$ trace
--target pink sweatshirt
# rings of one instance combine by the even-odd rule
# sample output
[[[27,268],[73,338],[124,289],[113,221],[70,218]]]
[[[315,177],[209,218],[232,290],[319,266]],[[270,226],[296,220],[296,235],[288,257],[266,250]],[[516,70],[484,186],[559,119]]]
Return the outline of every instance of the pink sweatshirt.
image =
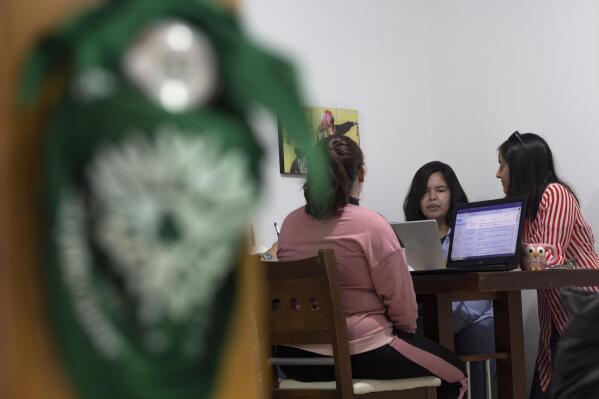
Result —
[[[408,332],[414,332],[416,328],[417,306],[411,275],[408,270],[404,251],[388,222],[380,215],[363,207],[347,204],[341,216],[325,220],[318,220],[306,214],[303,207],[294,211],[287,216],[283,223],[278,242],[278,260],[295,260],[316,256],[319,248],[332,248],[335,252],[340,284],[341,297],[346,318],[350,351],[351,355],[375,349],[391,342],[393,328]],[[302,346],[303,349],[331,356],[331,348],[320,346]]]

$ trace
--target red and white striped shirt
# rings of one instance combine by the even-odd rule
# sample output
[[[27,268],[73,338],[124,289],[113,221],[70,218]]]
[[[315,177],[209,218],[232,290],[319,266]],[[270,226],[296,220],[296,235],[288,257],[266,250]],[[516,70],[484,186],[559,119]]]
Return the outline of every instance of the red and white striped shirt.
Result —
[[[526,221],[523,237],[523,242],[549,244],[555,246],[556,254],[548,250],[547,259],[548,266],[564,264],[568,260],[573,259],[577,267],[599,269],[599,257],[594,249],[594,236],[591,228],[582,215],[580,207],[575,197],[564,185],[553,183],[548,185],[542,196],[537,214],[533,222]],[[541,386],[543,391],[547,391],[551,380],[551,372],[552,356],[550,348],[550,338],[554,327],[561,336],[569,319],[569,314],[562,301],[559,290],[555,289],[538,290],[540,333],[537,361]],[[599,287],[592,287],[591,290],[599,292]]]

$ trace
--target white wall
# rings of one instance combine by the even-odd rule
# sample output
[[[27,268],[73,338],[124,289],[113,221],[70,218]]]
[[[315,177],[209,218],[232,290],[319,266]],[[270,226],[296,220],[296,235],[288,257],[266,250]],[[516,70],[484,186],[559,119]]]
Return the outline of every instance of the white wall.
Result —
[[[584,212],[599,232],[599,182],[596,178],[597,168],[594,164],[599,144],[599,3],[594,0],[578,0],[574,2],[562,0],[504,0],[500,2],[473,0],[448,1],[434,0],[432,8],[431,73],[433,138],[435,155],[455,165],[464,184],[475,199],[502,195],[499,182],[494,176],[497,164],[496,149],[513,130],[537,132],[545,137],[554,151],[559,173],[575,188],[582,202]]]
[[[366,183],[363,204],[393,219],[402,219],[401,205],[412,175],[419,166],[432,159],[444,160],[453,166],[472,200],[496,198],[503,195],[495,174],[497,165],[496,148],[514,130],[537,132],[545,137],[553,149],[559,173],[574,187],[582,203],[582,207],[595,232],[599,232],[599,168],[595,161],[599,151],[599,3],[595,0],[486,0],[380,0],[376,2],[332,0],[245,0],[242,14],[251,32],[293,56],[300,68],[309,105],[355,108],[360,112],[360,129],[369,175]],[[265,168],[268,188],[262,211],[255,224],[259,244],[268,245],[275,239],[272,221],[280,222],[289,211],[303,203],[300,180],[279,175],[275,123],[263,114],[257,118],[269,155]],[[530,383],[538,335],[535,292],[525,292],[524,299],[527,369],[527,379]]]
[[[378,0],[375,7],[369,2],[350,2],[342,0],[313,0],[291,1],[269,0],[245,0],[243,4],[242,15],[250,32],[292,57],[301,71],[308,105],[359,109],[361,146],[365,154],[368,175],[364,189],[363,204],[395,220],[403,219],[402,204],[409,182],[418,165],[433,158],[430,106],[430,85],[429,32],[430,2],[418,0],[408,1]],[[272,222],[281,223],[287,212],[303,204],[302,179],[279,176],[275,122],[270,118],[261,116],[257,118],[269,156],[264,169],[268,185],[262,210],[254,225],[257,243],[268,246],[276,239]]]

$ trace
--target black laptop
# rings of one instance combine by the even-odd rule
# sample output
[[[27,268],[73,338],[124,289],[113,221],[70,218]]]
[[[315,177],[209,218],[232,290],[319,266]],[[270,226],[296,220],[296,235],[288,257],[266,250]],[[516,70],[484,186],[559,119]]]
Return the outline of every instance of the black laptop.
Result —
[[[525,213],[525,200],[521,198],[510,198],[459,204],[456,206],[446,268],[415,271],[411,274],[428,274],[466,272],[499,271],[511,270],[517,267],[520,249],[521,234],[523,229]]]
[[[525,211],[525,198],[511,198],[487,201],[483,201],[457,205],[453,221],[453,227],[448,255],[447,270],[474,271],[493,271],[510,270],[517,267],[519,258],[521,237],[524,223]]]

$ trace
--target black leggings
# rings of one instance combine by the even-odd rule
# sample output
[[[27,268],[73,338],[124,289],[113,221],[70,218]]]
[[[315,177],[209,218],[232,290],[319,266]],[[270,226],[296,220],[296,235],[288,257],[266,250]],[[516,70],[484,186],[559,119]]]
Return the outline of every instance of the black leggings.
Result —
[[[428,376],[435,375],[419,364],[408,359],[390,345],[386,345],[367,352],[351,355],[352,377],[358,379],[396,379]],[[457,368],[465,375],[464,363],[453,353],[436,343],[422,336],[400,332],[396,332],[397,336],[411,345],[441,358]],[[323,381],[330,381],[335,379],[333,366],[282,366],[282,371],[289,378],[304,382]],[[459,381],[450,383],[442,379],[442,385],[438,388],[437,393],[439,399],[459,398],[462,385]],[[325,357],[314,353],[297,348],[284,346],[278,346],[273,349],[276,357]]]

